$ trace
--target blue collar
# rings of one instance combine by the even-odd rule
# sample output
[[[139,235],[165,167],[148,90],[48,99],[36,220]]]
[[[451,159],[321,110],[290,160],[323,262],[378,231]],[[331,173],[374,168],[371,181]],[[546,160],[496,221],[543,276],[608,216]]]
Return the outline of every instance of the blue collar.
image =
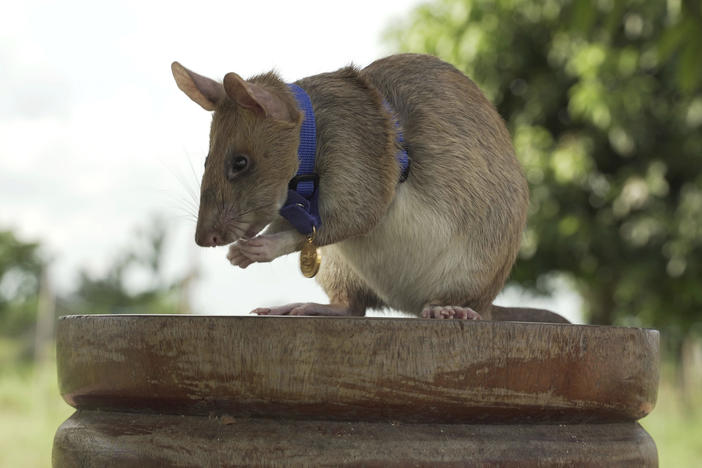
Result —
[[[396,158],[400,166],[401,172],[399,182],[400,183],[404,182],[409,175],[410,165],[410,161],[404,139],[401,126],[398,117],[396,113],[388,101],[384,100],[383,103],[387,111],[393,116],[393,120],[396,131],[396,146],[398,149],[396,154]]]
[[[295,181],[297,187],[290,187],[308,199],[316,189],[316,185],[312,179],[316,178],[315,167],[316,145],[316,127],[315,116],[310,99],[306,92],[300,87],[294,84],[288,84],[289,87],[293,93],[297,101],[299,109],[303,111],[304,117],[300,132],[300,141],[298,149],[299,168],[295,178],[291,182]]]
[[[281,216],[288,220],[296,230],[303,234],[308,235],[321,225],[318,204],[318,176],[315,171],[316,141],[316,126],[314,112],[308,95],[302,88],[294,84],[287,85],[295,96],[299,109],[304,113],[304,119],[301,127],[298,151],[299,167],[296,175],[289,183],[287,199],[279,211]]]
[[[309,235],[321,225],[318,203],[319,187],[319,178],[315,170],[316,142],[316,127],[314,111],[308,95],[302,88],[294,84],[288,84],[296,99],[299,109],[305,114],[300,133],[300,141],[298,149],[299,167],[296,175],[289,183],[287,199],[279,211],[280,215],[290,222],[296,230],[305,235]],[[396,145],[398,149],[396,156],[401,169],[400,183],[405,181],[409,175],[410,161],[402,133],[400,124],[396,114],[388,102],[384,101],[385,108],[392,115],[396,131]]]

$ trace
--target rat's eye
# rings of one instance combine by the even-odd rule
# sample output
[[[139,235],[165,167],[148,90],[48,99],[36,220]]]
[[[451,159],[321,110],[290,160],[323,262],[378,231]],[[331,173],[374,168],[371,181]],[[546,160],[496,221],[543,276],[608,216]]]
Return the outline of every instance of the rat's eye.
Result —
[[[240,154],[235,154],[232,158],[227,170],[227,178],[231,181],[237,175],[243,171],[248,167],[249,161],[247,157]]]
[[[232,167],[234,171],[240,171],[246,168],[248,164],[248,159],[244,156],[239,156],[235,157],[232,163]]]

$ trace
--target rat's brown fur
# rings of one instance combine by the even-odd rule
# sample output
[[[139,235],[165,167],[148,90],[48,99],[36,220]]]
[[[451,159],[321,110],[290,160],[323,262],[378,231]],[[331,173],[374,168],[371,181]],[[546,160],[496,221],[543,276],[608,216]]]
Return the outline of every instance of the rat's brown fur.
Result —
[[[449,64],[430,56],[406,54],[381,59],[362,70],[351,67],[306,78],[297,82],[309,95],[315,114],[317,129],[316,169],[320,179],[320,212],[322,223],[314,242],[323,247],[324,259],[317,278],[333,302],[349,313],[363,315],[366,309],[386,306],[417,314],[429,303],[469,307],[489,318],[492,302],[505,282],[516,257],[526,218],[529,191],[502,119],[473,82]],[[245,82],[233,74],[225,77],[224,91],[213,86],[214,82],[174,65],[174,72],[180,88],[205,108],[211,100],[215,109],[211,132],[210,154],[202,185],[202,198],[196,238],[203,245],[220,245],[240,240],[230,248],[230,260],[243,267],[254,261],[267,261],[300,248],[304,238],[276,213],[285,199],[287,183],[297,171],[297,148],[302,117],[287,86],[274,74],[261,75]],[[383,98],[390,103],[401,123],[411,162],[410,178],[400,185],[394,121],[383,105]],[[232,152],[244,153],[252,160],[248,171],[228,182],[224,169]],[[240,239],[271,223],[260,241]]]

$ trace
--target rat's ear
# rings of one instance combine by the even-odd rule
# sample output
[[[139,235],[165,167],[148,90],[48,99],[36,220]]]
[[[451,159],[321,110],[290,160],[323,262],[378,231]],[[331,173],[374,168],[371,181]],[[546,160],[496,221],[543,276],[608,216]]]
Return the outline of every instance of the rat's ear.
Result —
[[[226,93],[231,99],[239,105],[252,111],[262,117],[271,117],[277,120],[292,122],[296,121],[285,102],[277,95],[269,91],[263,86],[243,80],[240,76],[232,72],[225,75],[223,82]]]
[[[192,72],[177,62],[173,62],[171,66],[172,72],[178,87],[190,98],[206,110],[211,111],[215,109],[217,103],[226,96],[223,85],[211,79]]]

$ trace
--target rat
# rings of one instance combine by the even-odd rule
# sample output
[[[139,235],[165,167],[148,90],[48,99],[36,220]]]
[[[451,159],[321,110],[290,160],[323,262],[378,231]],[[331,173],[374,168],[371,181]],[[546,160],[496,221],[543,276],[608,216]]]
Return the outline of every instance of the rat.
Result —
[[[362,69],[351,66],[301,79],[289,86],[273,71],[245,80],[232,71],[220,82],[197,74],[174,61],[171,68],[178,88],[204,109],[213,113],[195,236],[197,245],[209,247],[229,245],[227,259],[240,268],[305,249],[306,243],[320,249],[323,257],[316,278],[330,299],[330,304],[300,303],[254,309],[257,315],[365,315],[366,310],[388,307],[426,318],[562,321],[552,312],[492,306],[515,262],[526,221],[529,195],[527,183],[502,118],[475,83],[452,65],[430,55],[400,54],[380,59]],[[301,162],[298,155],[304,119],[313,117],[315,201],[317,219],[312,234],[302,232],[281,214]],[[304,111],[293,90],[300,89],[312,106]],[[409,163],[407,169],[398,164],[397,151],[405,152]]]

